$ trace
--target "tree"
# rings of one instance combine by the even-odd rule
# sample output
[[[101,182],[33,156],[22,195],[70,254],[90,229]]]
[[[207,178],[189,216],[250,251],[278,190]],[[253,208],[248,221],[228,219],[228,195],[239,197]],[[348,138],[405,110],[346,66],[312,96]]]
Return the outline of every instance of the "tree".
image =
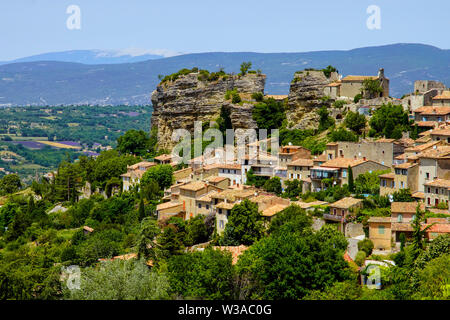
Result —
[[[415,200],[412,196],[410,189],[409,188],[407,189],[400,189],[400,190],[393,193],[393,201],[396,202],[414,202]]]
[[[157,227],[156,221],[147,217],[142,220],[140,224],[139,234],[138,232],[137,240],[138,258],[140,259],[142,258],[149,259],[153,258],[154,260],[156,256],[155,247],[156,249],[156,237],[160,234],[161,230]]]
[[[370,239],[366,238],[365,239],[358,242],[358,250],[363,251],[366,253],[366,256],[370,256],[374,247],[374,245],[372,241]]]
[[[268,192],[277,193],[275,194],[280,195],[282,192],[282,188],[281,181],[279,177],[273,177],[271,178],[265,182],[263,188]]]
[[[356,112],[349,111],[344,121],[345,126],[357,134],[360,135],[364,129],[367,121],[365,116]]]
[[[360,251],[357,252],[355,259],[355,263],[359,266],[361,267],[363,264],[365,260],[367,255],[365,251],[360,250]]]
[[[346,242],[345,237],[335,229],[332,237],[327,233],[316,233],[308,232],[303,234],[299,232],[273,234],[257,242],[244,252],[240,257],[237,264],[237,271],[239,276],[240,292],[240,299],[301,299],[313,290],[322,290],[338,281],[344,281],[350,278],[350,271],[347,263],[343,258],[344,249],[338,244],[342,241]]]
[[[266,99],[262,102],[257,103],[254,107],[252,111],[252,116],[255,121],[260,129],[277,129],[281,127],[283,122],[286,119],[284,102],[278,101],[272,98],[268,98],[270,99]]]
[[[125,261],[118,259],[110,262],[104,262],[98,267],[86,268],[81,273],[81,279],[80,288],[69,290],[64,285],[64,294],[67,299],[82,300],[145,300],[168,299],[170,287],[167,277],[154,271],[149,271],[144,261],[132,260]]]
[[[150,168],[145,172],[141,180],[140,184],[144,187],[150,184],[152,180],[156,181],[161,189],[165,189],[171,186],[173,182],[173,167],[167,163],[162,165],[157,165]]]
[[[144,203],[143,196],[141,195],[139,203],[139,209],[138,207],[139,215],[139,220],[142,221],[145,217],[145,207]]]
[[[450,275],[450,254],[445,254],[428,262],[423,269],[417,270],[416,281],[418,282],[417,291],[414,295],[415,298],[420,299],[449,299],[448,290]]]
[[[171,257],[168,262],[167,266],[170,284],[173,291],[180,297],[187,299],[200,299],[217,300],[232,299],[233,295],[233,281],[234,273],[231,254],[210,248],[206,248],[203,252],[193,252]]]
[[[302,194],[302,186],[301,182],[297,179],[291,180],[293,181],[287,180],[285,181],[286,187],[285,191],[283,196],[286,196],[287,198],[294,199],[298,197]]]
[[[370,136],[375,136],[375,137],[384,135],[387,138],[393,138],[394,131],[397,126],[403,132],[410,130],[410,126],[409,122],[408,113],[404,111],[402,105],[393,105],[390,103],[386,105],[385,104],[375,110],[369,122],[371,129],[369,133]]]
[[[380,186],[380,182],[379,175],[387,172],[385,171],[374,171],[372,172],[366,172],[362,174],[358,175],[354,183],[355,187],[355,192],[359,194],[363,194],[366,193],[376,195],[374,194],[379,194]]]
[[[319,119],[319,131],[323,131],[328,129],[329,127],[333,126],[335,122],[333,118],[329,117],[329,113],[326,106],[322,106],[318,111]]]
[[[247,74],[248,70],[250,70],[250,69],[252,65],[252,63],[250,62],[244,62],[240,65],[240,69],[241,73],[239,74],[243,75]]]
[[[185,239],[186,244],[191,246],[200,243],[204,243],[208,241],[209,235],[207,227],[204,221],[204,215],[197,215],[197,216],[189,219],[186,226],[186,241]]]
[[[246,199],[233,207],[229,216],[228,221],[225,227],[223,238],[221,239],[222,245],[250,245],[262,237],[263,233],[263,224],[262,217],[258,211],[257,204],[251,202],[247,199]]]
[[[356,134],[351,131],[347,130],[344,128],[340,128],[336,130],[332,130],[329,134],[330,139],[334,142],[345,141],[356,142],[358,141],[358,137]]]
[[[348,166],[348,187],[350,192],[354,192],[355,190],[354,180],[353,176],[353,172],[351,166]]]
[[[423,229],[422,224],[426,221],[425,216],[425,211],[420,210],[420,204],[417,204],[415,216],[411,223],[413,229],[412,236],[413,242],[412,240],[413,256],[416,258],[424,248],[424,239],[426,232],[433,225],[429,225]]]
[[[338,72],[338,70],[334,67],[330,65],[328,66],[326,67],[328,68],[323,69],[324,75],[328,78],[330,78],[332,72]]]
[[[10,174],[3,177],[0,182],[0,189],[3,193],[8,194],[14,193],[18,191],[19,191],[22,186],[22,184],[20,178],[17,174]]]
[[[120,153],[125,154],[131,154],[135,155],[142,156],[146,155],[148,151],[150,143],[150,140],[147,133],[142,130],[135,130],[133,129],[128,131],[117,139],[117,149]]]
[[[312,226],[312,218],[306,214],[305,210],[296,205],[290,205],[290,206],[278,213],[271,221],[268,230],[268,234],[276,234],[296,232],[302,232],[306,229]]]
[[[367,94],[369,99],[377,97],[383,92],[383,88],[382,88],[380,83],[378,80],[370,79],[365,79],[363,82],[363,91]]]

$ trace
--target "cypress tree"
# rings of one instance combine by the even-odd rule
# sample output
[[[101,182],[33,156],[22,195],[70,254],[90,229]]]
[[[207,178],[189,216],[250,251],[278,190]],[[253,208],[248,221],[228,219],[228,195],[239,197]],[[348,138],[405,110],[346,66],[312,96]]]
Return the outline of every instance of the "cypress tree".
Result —
[[[348,182],[349,190],[350,192],[354,192],[355,187],[354,186],[354,182],[352,169],[349,165],[348,167]]]

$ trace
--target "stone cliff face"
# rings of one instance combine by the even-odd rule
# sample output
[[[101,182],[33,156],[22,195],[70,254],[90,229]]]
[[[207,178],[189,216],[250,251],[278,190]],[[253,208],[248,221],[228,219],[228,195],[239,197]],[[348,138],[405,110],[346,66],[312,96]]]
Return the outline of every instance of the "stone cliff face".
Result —
[[[334,81],[338,80],[338,74],[334,71],[328,79],[322,71],[304,71],[300,71],[295,73],[293,81],[291,82],[290,91],[288,97],[288,104],[286,112],[286,115],[290,128],[302,129],[310,129],[317,128],[319,117],[317,113],[317,109],[324,105],[330,106],[330,101],[324,101],[325,96],[324,91],[325,86]]]
[[[233,128],[256,128],[256,124],[252,117],[252,113],[253,105],[245,103],[241,105],[231,103],[231,101],[225,99],[226,91],[236,89],[243,99],[249,98],[252,93],[259,92],[264,93],[264,89],[266,76],[259,74],[246,74],[245,76],[231,75],[224,76],[214,81],[202,81],[198,79],[198,73],[192,73],[179,77],[177,80],[160,83],[152,94],[151,98],[154,110],[152,115],[151,124],[152,128],[157,128],[158,132],[158,148],[169,149],[175,145],[172,141],[172,132],[176,129],[188,129],[192,134],[194,126],[194,121],[198,121],[209,122],[219,117],[222,106],[230,110]]]

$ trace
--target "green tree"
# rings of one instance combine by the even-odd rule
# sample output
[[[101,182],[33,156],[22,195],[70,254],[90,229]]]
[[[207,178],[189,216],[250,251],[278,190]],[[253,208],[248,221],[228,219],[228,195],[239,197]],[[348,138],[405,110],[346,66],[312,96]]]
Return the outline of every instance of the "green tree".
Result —
[[[150,140],[148,134],[142,130],[135,130],[133,129],[128,131],[117,139],[117,149],[120,153],[125,154],[131,154],[135,155],[142,156],[146,155],[149,149],[150,144]]]
[[[67,299],[76,300],[155,300],[168,299],[170,287],[167,277],[165,275],[149,270],[144,261],[134,260],[125,261],[118,259],[117,260],[102,263],[99,267],[86,268],[81,273],[81,278],[80,289],[69,290],[64,285],[64,295]]]
[[[412,196],[410,189],[409,188],[407,189],[400,189],[400,190],[393,193],[393,201],[396,202],[414,202],[415,200]]]
[[[140,184],[144,187],[150,184],[152,180],[156,181],[161,189],[165,189],[171,186],[173,182],[173,166],[167,164],[160,165],[154,166],[148,169],[144,174],[141,180]]]
[[[370,79],[365,79],[363,82],[363,90],[368,96],[368,98],[374,98],[380,96],[380,92],[381,94],[383,92],[383,88],[382,88],[380,83],[378,80]]]
[[[225,253],[218,250],[214,250],[206,247],[205,251],[188,253],[171,257],[168,262],[167,266],[171,287],[178,297],[189,299],[199,299],[218,300],[231,299],[233,296],[233,286],[234,270],[232,264],[232,258],[230,253]]]
[[[239,74],[243,75],[247,74],[247,73],[250,69],[252,65],[252,63],[250,62],[244,62],[240,65],[240,69],[241,73]]]
[[[277,214],[271,221],[268,230],[268,234],[277,234],[297,232],[302,232],[306,229],[312,226],[312,218],[306,214],[305,210],[294,204],[288,207]]]
[[[273,177],[271,178],[265,182],[263,187],[265,191],[275,193],[279,196],[282,192],[282,188],[281,181],[279,177]]]
[[[0,180],[0,190],[5,194],[10,194],[19,191],[22,186],[22,184],[20,178],[17,174],[9,174],[5,176]]]
[[[270,99],[266,99],[262,102],[257,103],[254,107],[252,111],[252,116],[255,121],[260,129],[277,129],[281,127],[283,122],[286,118],[285,111],[285,107],[283,102],[277,101],[272,98],[268,98]]]
[[[318,111],[319,119],[319,131],[323,131],[326,130],[332,126],[333,126],[335,122],[334,119],[329,116],[329,114],[328,110],[326,106],[322,106]]]
[[[257,204],[250,202],[247,198],[244,201],[234,206],[228,218],[228,221],[225,227],[223,238],[221,241],[224,245],[250,245],[262,237],[263,233],[263,224],[262,217],[258,211]]]
[[[315,234],[311,232],[304,234],[298,232],[274,234],[257,242],[244,252],[238,261],[237,270],[239,277],[240,299],[301,299],[313,290],[322,290],[338,281],[345,281],[351,276],[347,262],[343,258],[343,249],[333,241],[337,238],[341,238],[337,243],[341,241],[346,242],[345,237],[336,230],[330,240],[326,234],[320,233]]]
[[[366,253],[366,256],[370,256],[374,247],[374,245],[372,241],[370,239],[366,238],[365,239],[358,242],[358,250],[363,251]]]
[[[350,192],[354,192],[355,190],[355,186],[354,181],[352,168],[349,165],[348,168],[348,187]]]
[[[346,116],[344,122],[345,126],[349,129],[356,133],[356,134],[361,135],[362,131],[365,129],[366,123],[367,121],[365,116],[356,112],[349,111]]]
[[[295,179],[291,181],[287,180],[285,182],[286,187],[283,196],[286,196],[287,198],[294,199],[298,197],[302,194],[302,186],[301,182],[297,179]]]

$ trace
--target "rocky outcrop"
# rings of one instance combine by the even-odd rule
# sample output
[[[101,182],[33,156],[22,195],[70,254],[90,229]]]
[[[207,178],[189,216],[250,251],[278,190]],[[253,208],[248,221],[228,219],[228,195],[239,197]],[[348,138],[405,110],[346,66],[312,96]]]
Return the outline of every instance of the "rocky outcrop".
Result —
[[[294,73],[294,78],[291,83],[290,90],[288,97],[288,104],[286,112],[286,116],[290,127],[300,129],[310,129],[317,128],[319,117],[317,113],[317,109],[324,105],[329,106],[332,101],[326,99],[324,92],[325,87],[332,82],[338,80],[338,74],[335,72],[331,73],[329,78],[326,77],[323,71],[309,71],[305,70]]]
[[[220,111],[223,106],[229,109],[232,122],[234,128],[256,128],[256,124],[252,118],[252,104],[242,103],[242,105],[230,103],[232,102],[225,99],[226,91],[236,89],[244,100],[249,99],[252,93],[259,92],[263,93],[264,89],[266,76],[261,74],[247,74],[243,76],[235,75],[228,75],[222,76],[217,80],[212,81],[204,80],[206,81],[199,80],[199,73],[189,73],[191,74],[183,75],[174,81],[167,81],[159,84],[156,89],[152,94],[151,98],[154,110],[152,115],[151,124],[152,128],[157,128],[158,134],[158,147],[164,149],[169,149],[173,147],[172,134],[175,129],[188,129],[192,134],[194,126],[194,121],[198,121],[209,122],[216,119],[220,116]]]

